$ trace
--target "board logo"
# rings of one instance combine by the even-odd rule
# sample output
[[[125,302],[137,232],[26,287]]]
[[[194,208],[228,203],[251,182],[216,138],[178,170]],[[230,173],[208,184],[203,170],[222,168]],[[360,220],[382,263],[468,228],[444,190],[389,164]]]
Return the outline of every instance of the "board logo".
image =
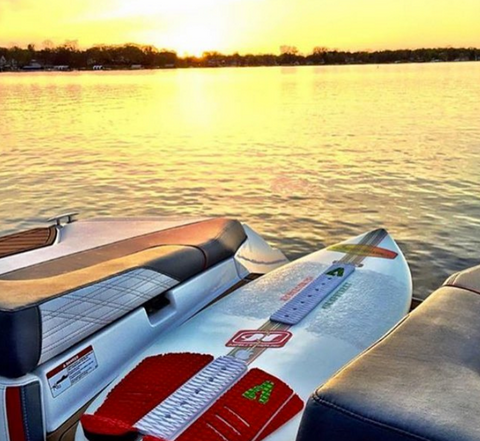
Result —
[[[249,389],[243,393],[243,397],[253,401],[258,401],[262,404],[267,404],[269,401],[274,387],[274,383],[270,381],[266,381],[259,385],[255,386]]]
[[[292,333],[288,331],[281,331],[243,330],[236,333],[232,339],[227,342],[226,347],[248,347],[271,348],[281,348],[289,341],[292,336]]]
[[[324,273],[328,276],[343,277],[345,271],[344,268],[340,267],[338,267],[326,273]]]
[[[333,251],[343,253],[356,255],[368,257],[372,257],[388,259],[395,259],[398,255],[398,253],[384,248],[378,247],[372,245],[356,244],[338,244],[326,248],[330,251]]]
[[[292,289],[282,296],[281,299],[283,301],[287,301],[294,297],[297,294],[304,288],[311,283],[314,279],[313,277],[309,276],[302,281]]]

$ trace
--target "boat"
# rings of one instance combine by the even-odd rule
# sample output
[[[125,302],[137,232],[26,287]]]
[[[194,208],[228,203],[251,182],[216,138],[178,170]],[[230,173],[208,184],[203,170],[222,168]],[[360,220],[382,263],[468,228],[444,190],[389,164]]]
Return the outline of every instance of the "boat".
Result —
[[[65,441],[73,438],[73,432],[79,417],[92,399],[117,377],[119,372],[137,355],[163,334],[181,324],[211,303],[240,286],[288,262],[283,253],[271,247],[248,225],[227,218],[105,218],[77,220],[78,213],[66,213],[50,219],[46,224],[24,231],[0,237],[0,411],[0,440],[5,441]]]
[[[412,287],[410,272],[402,252],[385,229],[377,229],[328,247],[284,265],[245,285],[211,305],[174,330],[164,335],[135,357],[110,385],[87,408],[76,431],[75,441],[137,440],[157,441],[293,441],[301,427],[304,406],[317,386],[328,381],[341,369],[382,338],[407,316],[411,305]],[[316,431],[308,431],[308,440],[317,441]],[[324,439],[337,440],[334,436]]]
[[[44,69],[44,67],[39,63],[35,60],[31,60],[31,63],[28,65],[23,66],[23,70],[28,71],[40,71]]]
[[[453,275],[423,303],[411,311],[412,283],[407,263],[395,240],[383,229],[373,230],[290,262],[246,225],[230,219],[103,219],[74,221],[75,215],[69,214],[52,219],[49,226],[0,238],[0,375],[0,398],[4,411],[0,415],[0,439],[8,441],[257,441],[412,441],[479,441],[480,437],[478,406],[480,354],[478,350],[480,303],[480,265]],[[87,308],[83,301],[94,293],[114,289],[122,299],[136,289],[131,280],[139,277],[158,290],[111,317],[103,308],[112,300],[106,297]],[[58,354],[47,344],[54,327],[60,329]],[[69,348],[62,347],[63,339],[72,337],[71,329],[80,329]],[[77,316],[92,318],[76,328],[74,323]],[[48,324],[51,311],[61,323]],[[73,304],[75,309],[67,316],[63,313]]]

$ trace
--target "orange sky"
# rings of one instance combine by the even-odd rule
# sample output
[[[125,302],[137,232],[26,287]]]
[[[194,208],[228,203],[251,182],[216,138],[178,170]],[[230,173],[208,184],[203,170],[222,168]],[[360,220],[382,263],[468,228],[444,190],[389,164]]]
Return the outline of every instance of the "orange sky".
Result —
[[[281,45],[294,45],[306,54],[316,46],[352,50],[446,46],[480,46],[480,0],[221,0],[0,0],[0,45],[35,43],[39,47],[44,40],[51,40],[57,45],[67,40],[78,40],[81,47],[102,43],[115,44],[130,42],[153,44],[160,48],[174,49],[180,54],[199,54],[206,50],[218,50],[224,52],[278,52]]]

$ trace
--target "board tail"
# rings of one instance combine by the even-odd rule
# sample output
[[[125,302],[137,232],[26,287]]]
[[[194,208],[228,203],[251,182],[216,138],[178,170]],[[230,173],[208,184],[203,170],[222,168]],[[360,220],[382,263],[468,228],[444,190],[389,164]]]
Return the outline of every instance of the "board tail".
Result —
[[[80,420],[86,436],[90,441],[107,440],[113,437],[122,441],[128,441],[136,438],[138,432],[134,425],[166,398],[173,393],[200,370],[209,364],[215,358],[209,355],[185,353],[167,354],[146,358],[117,385],[113,388],[104,402],[94,415],[85,414]]]
[[[212,362],[213,356],[184,353],[163,355],[147,358],[111,391],[104,403],[93,415],[84,415],[81,420],[86,437],[91,441],[132,441],[140,434],[144,435],[144,441],[260,441],[295,416],[303,407],[303,402],[293,390],[281,380],[259,369],[252,369],[246,373],[241,369],[240,362],[230,357],[222,357]],[[207,404],[196,396],[219,389],[219,394]],[[218,388],[222,381],[228,386],[228,390]],[[175,402],[175,406],[170,406],[169,401]]]
[[[303,407],[303,402],[283,381],[259,369],[252,369],[184,432],[175,441],[259,441],[283,425],[300,411]]]

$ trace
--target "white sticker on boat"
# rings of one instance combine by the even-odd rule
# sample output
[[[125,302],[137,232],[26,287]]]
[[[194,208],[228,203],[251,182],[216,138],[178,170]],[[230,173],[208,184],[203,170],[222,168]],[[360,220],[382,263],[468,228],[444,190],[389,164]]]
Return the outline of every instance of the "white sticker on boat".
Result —
[[[46,376],[52,395],[55,398],[88,375],[98,367],[98,363],[92,346],[87,347],[69,359],[48,372]]]

